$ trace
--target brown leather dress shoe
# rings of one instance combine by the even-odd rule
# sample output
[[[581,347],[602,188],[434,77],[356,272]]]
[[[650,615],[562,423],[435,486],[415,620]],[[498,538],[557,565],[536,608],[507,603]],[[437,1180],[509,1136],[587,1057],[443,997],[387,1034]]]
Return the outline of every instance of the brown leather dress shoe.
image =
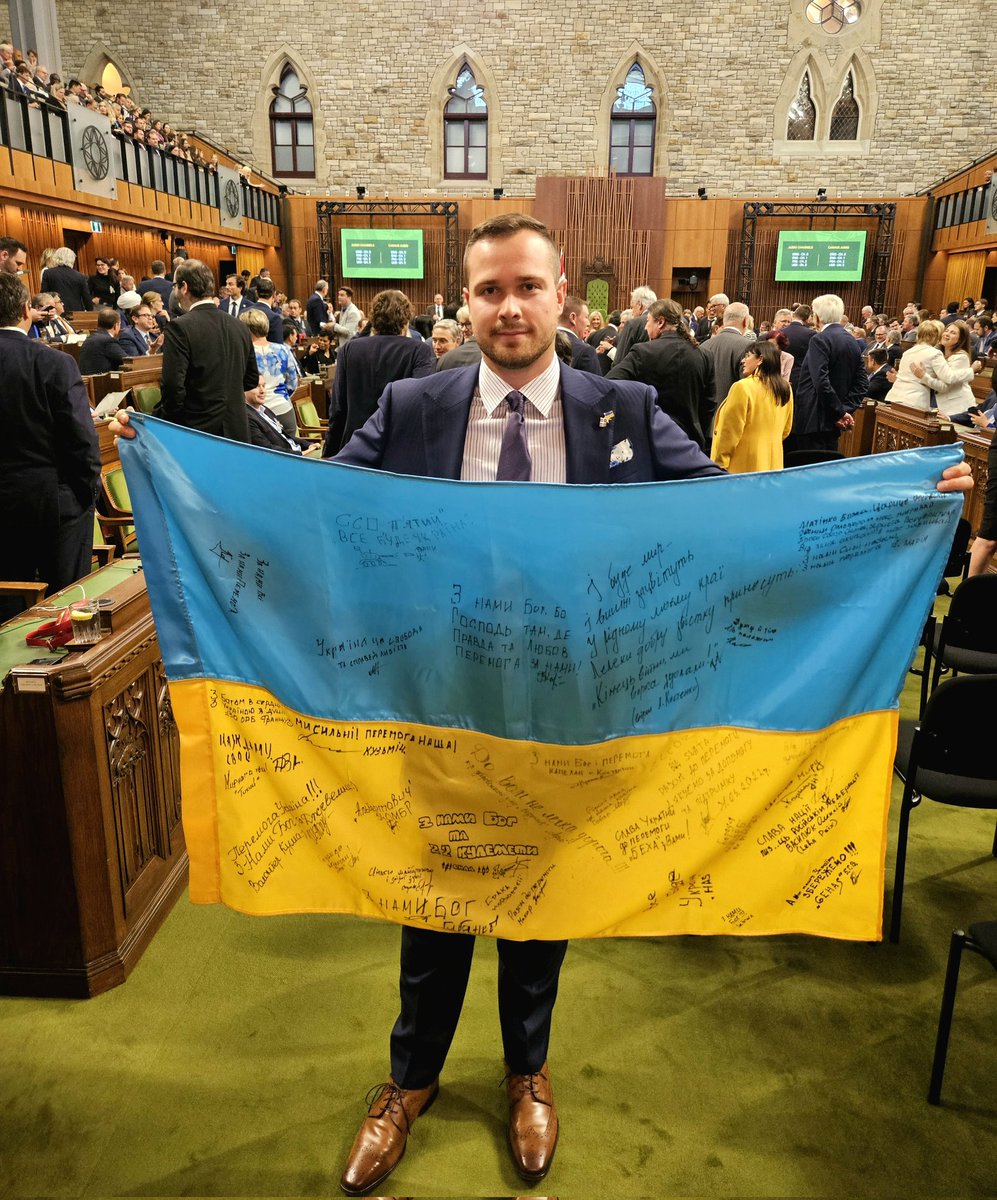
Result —
[[[538,1073],[523,1075],[507,1074],[506,1085],[510,1111],[509,1130],[509,1143],[514,1163],[519,1175],[528,1182],[533,1183],[545,1177],[550,1168],[558,1140],[559,1124],[546,1062]]]
[[[379,1087],[356,1137],[340,1182],[343,1193],[353,1196],[363,1195],[381,1183],[403,1158],[411,1125],[417,1117],[429,1109],[439,1093],[439,1080],[424,1089],[401,1089],[390,1076],[388,1081]]]

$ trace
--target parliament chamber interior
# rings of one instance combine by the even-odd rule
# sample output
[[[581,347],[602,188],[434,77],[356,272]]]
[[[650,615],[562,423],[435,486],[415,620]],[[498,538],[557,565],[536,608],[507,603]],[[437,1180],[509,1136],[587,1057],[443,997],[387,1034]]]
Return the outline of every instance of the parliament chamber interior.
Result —
[[[5,1063],[0,1114],[0,1191],[15,1197],[334,1195],[367,1088],[381,1077],[397,1005],[397,916],[362,887],[348,911],[191,903],[192,794],[211,789],[165,658],[165,598],[146,584],[167,571],[147,560],[113,423],[123,409],[166,420],[192,299],[263,318],[238,327],[260,382],[245,387],[248,463],[275,457],[288,482],[349,443],[346,367],[382,335],[415,335],[422,377],[481,360],[465,263],[479,225],[523,213],[548,229],[568,299],[559,320],[566,362],[608,384],[635,378],[660,336],[710,366],[700,451],[735,470],[809,480],[904,451],[949,447],[972,473],[934,574],[908,652],[896,659],[896,745],[886,754],[874,853],[851,876],[874,893],[874,936],[739,929],[739,920],[702,928],[682,909],[675,925],[571,938],[550,1050],[564,1134],[551,1174],[529,1179],[508,1162],[496,993],[504,977],[492,937],[483,937],[436,1109],[416,1126],[390,1187],[418,1196],[515,1194],[741,1196],[991,1195],[997,1150],[994,1023],[997,983],[997,767],[988,752],[997,687],[994,438],[997,349],[997,184],[988,57],[945,58],[981,12],[961,4],[904,11],[892,0],[790,0],[776,18],[754,0],[738,19],[714,2],[653,32],[645,16],[552,11],[520,46],[521,5],[488,14],[462,0],[452,10],[251,12],[228,2],[197,11],[171,0],[141,15],[79,4],[10,2],[9,30],[0,29],[0,280],[25,313],[0,330],[0,528],[0,1013]],[[862,382],[821,440],[775,441],[775,464],[743,467],[718,456],[721,414],[733,412],[744,353],[782,355],[796,408],[831,385],[807,345],[827,327],[852,340]],[[50,479],[66,485],[63,421],[85,412],[93,506],[82,508],[85,570],[47,579],[22,546]],[[464,660],[499,650],[505,601],[461,600],[449,584],[441,606]],[[43,422],[28,431],[21,338],[65,386]],[[292,493],[283,516],[287,540],[306,539],[312,522],[351,530],[310,485]],[[829,623],[821,670],[873,651],[824,594]],[[316,540],[309,569],[279,591],[304,610],[327,572]],[[482,795],[489,823],[516,823],[516,794],[493,777]],[[634,451],[609,410],[593,420],[621,466]],[[680,887],[663,848],[658,889],[639,899],[652,910]],[[966,372],[933,390],[911,369],[922,360]],[[548,612],[523,637],[547,637],[550,660],[568,658]],[[716,575],[766,546],[762,528],[750,548],[728,541]],[[732,817],[699,878],[742,842]],[[660,763],[652,781],[666,809],[684,795]],[[902,541],[874,550],[889,592]],[[776,856],[763,846],[750,873],[760,896]],[[585,905],[584,857],[559,860]],[[541,908],[546,876],[508,914]],[[520,729],[514,686],[496,703]],[[718,365],[735,334],[741,339],[728,377]],[[712,750],[687,754],[710,779]],[[206,295],[189,271],[198,262],[211,274]],[[770,640],[742,624],[727,639]],[[445,888],[459,896],[459,849]],[[611,902],[592,876],[592,910]],[[577,630],[582,674],[593,645]],[[384,801],[365,793],[357,820]],[[407,611],[404,587],[385,600]]]

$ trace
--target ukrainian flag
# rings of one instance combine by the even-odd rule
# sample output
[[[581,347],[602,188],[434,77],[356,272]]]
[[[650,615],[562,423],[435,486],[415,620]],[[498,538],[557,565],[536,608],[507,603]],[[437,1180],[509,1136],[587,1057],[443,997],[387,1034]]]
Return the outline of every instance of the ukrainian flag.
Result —
[[[956,446],[909,451],[780,472],[623,487],[462,483],[401,477],[250,448],[134,414],[137,438],[121,445],[156,625],[182,740],[183,802],[193,901],[223,903],[245,913],[342,912],[515,939],[690,933],[806,933],[855,939],[879,937],[897,700],[944,563],[963,500],[934,490],[941,471],[962,456]]]

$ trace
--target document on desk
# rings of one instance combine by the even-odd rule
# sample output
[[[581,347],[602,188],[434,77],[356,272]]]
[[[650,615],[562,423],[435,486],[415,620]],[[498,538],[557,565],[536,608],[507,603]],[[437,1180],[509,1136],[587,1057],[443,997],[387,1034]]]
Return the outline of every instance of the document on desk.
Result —
[[[435,928],[516,939],[679,934],[810,934],[869,941],[880,937],[887,822],[900,693],[947,555],[963,500],[934,490],[942,470],[962,457],[957,446],[907,451],[778,472],[632,486],[579,486],[426,480],[302,459],[211,437],[134,413],[138,437],[121,447],[155,620],[181,736],[184,822],[191,863],[191,898],[253,914],[345,912]]]

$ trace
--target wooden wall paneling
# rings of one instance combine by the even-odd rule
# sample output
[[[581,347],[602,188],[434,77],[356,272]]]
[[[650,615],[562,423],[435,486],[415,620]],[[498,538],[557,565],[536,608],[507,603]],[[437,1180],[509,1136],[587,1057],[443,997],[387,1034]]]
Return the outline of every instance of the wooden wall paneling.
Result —
[[[31,192],[35,190],[36,181],[33,156],[23,151],[11,149],[10,153],[13,171],[13,187]]]

